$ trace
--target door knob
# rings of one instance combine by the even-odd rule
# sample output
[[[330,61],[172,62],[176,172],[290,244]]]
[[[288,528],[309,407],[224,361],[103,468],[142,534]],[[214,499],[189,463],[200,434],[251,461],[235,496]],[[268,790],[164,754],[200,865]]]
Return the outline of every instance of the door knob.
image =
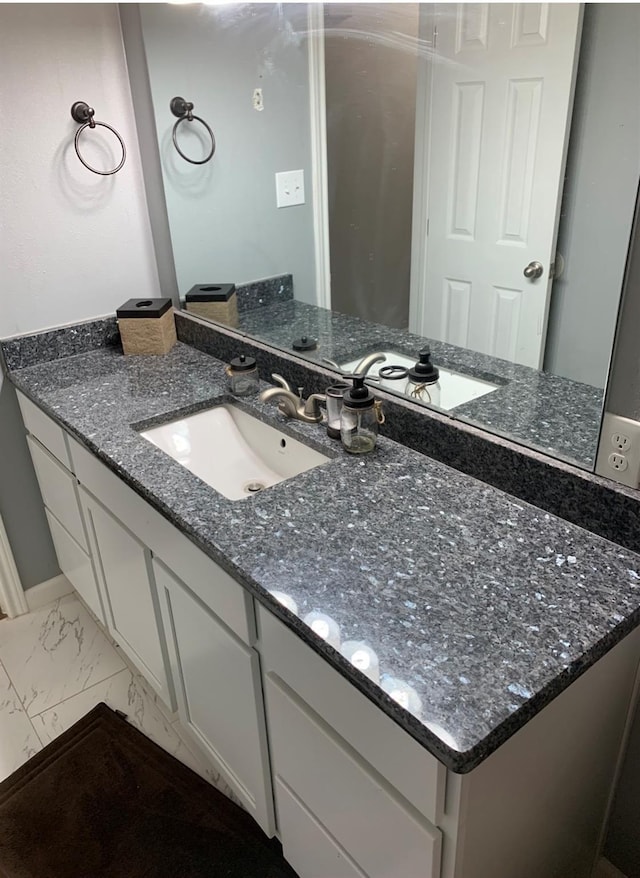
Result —
[[[531,279],[536,279],[540,277],[543,273],[543,266],[540,262],[536,261],[532,261],[525,267],[523,273],[526,278]]]

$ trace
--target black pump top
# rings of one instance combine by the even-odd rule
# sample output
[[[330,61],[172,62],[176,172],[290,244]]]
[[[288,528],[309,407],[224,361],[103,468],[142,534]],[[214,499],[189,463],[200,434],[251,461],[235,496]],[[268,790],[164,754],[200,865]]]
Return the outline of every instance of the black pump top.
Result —
[[[419,359],[413,367],[408,370],[408,376],[410,381],[417,384],[431,384],[437,382],[439,378],[439,370],[435,365],[431,363],[431,355],[430,348],[427,346],[419,351]]]
[[[375,401],[375,397],[365,385],[365,375],[345,375],[344,378],[353,380],[353,387],[345,391],[343,398],[343,404],[351,408],[359,409],[371,407]]]
[[[249,371],[255,368],[256,364],[255,358],[246,356],[245,354],[240,354],[238,357],[231,360],[230,365],[233,370],[237,372]]]

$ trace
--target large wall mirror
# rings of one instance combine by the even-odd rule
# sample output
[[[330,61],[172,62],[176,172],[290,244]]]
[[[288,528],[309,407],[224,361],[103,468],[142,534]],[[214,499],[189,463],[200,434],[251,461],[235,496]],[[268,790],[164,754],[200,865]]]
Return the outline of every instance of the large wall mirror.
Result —
[[[428,4],[394,3],[178,5],[140,4],[140,50],[145,59],[178,288],[182,300],[194,288],[235,284],[234,302],[189,302],[190,307],[287,351],[351,371],[370,352],[385,354],[368,374],[383,387],[547,453],[592,469],[640,176],[640,7],[636,4]],[[440,375],[438,388],[405,375],[427,346]],[[193,104],[193,119],[173,115],[170,105],[175,96]],[[379,367],[399,366],[393,375],[377,375]]]

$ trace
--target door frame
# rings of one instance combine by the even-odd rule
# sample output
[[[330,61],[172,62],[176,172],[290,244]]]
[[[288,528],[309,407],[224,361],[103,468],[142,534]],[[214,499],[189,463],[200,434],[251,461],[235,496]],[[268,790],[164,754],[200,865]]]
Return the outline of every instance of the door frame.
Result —
[[[0,515],[0,608],[10,619],[28,612],[28,607],[25,594],[16,566],[2,518]]]
[[[429,197],[432,79],[432,65],[428,51],[421,51],[418,56],[416,111],[414,154],[414,178],[410,275],[409,332],[428,338],[426,323],[425,302],[426,277],[428,261]],[[435,51],[437,35],[434,3],[420,8],[419,37],[420,46],[430,46]]]
[[[331,309],[330,253],[327,154],[326,112],[325,50],[324,41],[324,3],[308,3],[307,26],[311,150],[311,182],[315,259],[316,302],[319,307]]]

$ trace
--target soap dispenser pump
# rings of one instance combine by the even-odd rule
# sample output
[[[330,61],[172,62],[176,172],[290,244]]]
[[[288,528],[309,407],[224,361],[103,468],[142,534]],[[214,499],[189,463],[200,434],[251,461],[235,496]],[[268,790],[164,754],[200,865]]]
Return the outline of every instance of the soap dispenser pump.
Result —
[[[348,452],[357,454],[371,452],[376,444],[379,428],[379,424],[384,422],[381,405],[365,385],[365,375],[360,375],[345,376],[353,380],[353,387],[344,392],[341,414],[340,433],[343,446]]]
[[[439,370],[431,361],[431,351],[427,345],[418,352],[419,359],[408,372],[408,380],[405,393],[418,400],[440,406],[440,397]]]

